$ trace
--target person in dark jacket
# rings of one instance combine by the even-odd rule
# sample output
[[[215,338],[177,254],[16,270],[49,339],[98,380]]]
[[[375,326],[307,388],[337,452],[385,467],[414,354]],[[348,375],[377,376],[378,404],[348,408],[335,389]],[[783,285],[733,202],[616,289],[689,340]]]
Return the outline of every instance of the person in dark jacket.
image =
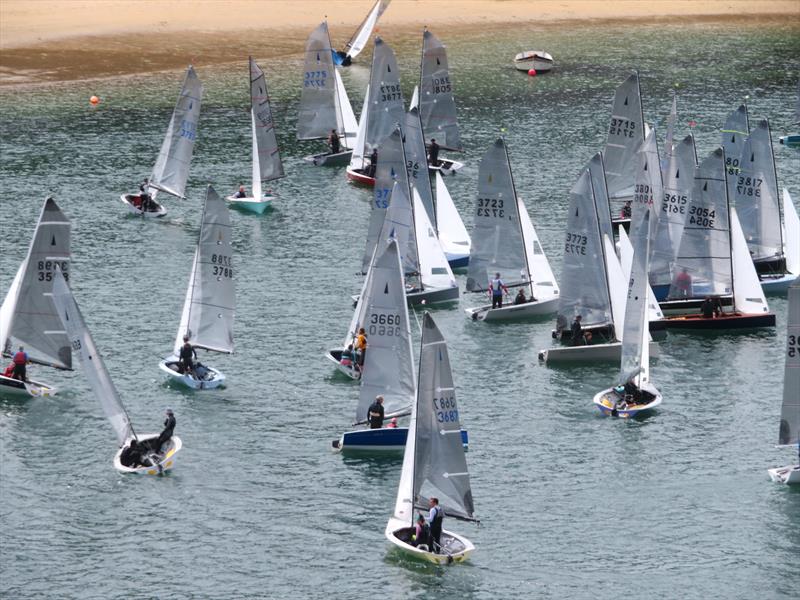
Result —
[[[438,158],[440,147],[438,143],[437,143],[435,139],[431,139],[428,152],[428,164],[433,167],[437,167],[441,164]]]
[[[131,468],[135,468],[142,464],[141,459],[143,450],[140,446],[136,438],[134,438],[127,447],[124,448],[120,456],[120,461],[122,465]]]
[[[338,154],[341,150],[341,145],[339,137],[335,129],[332,129],[328,137],[328,144],[330,148],[331,154]]]
[[[383,397],[382,395],[377,395],[374,403],[368,408],[368,417],[370,429],[377,429],[383,427],[384,416]]]
[[[378,153],[376,147],[372,152],[369,158],[370,163],[366,171],[367,176],[375,178],[375,176],[378,160]]]
[[[581,321],[582,319],[581,315],[577,315],[571,326],[571,341],[572,345],[580,345],[584,343]]]
[[[167,408],[165,412],[166,416],[164,423],[164,428],[158,438],[155,448],[156,452],[160,453],[162,446],[172,438],[175,426],[176,426],[176,420],[172,408]]]
[[[181,348],[179,354],[179,372],[191,374],[194,370],[194,361],[197,357],[197,353],[189,341],[189,335],[183,336],[184,344]]]
[[[439,500],[435,497],[431,497],[429,501],[430,511],[428,519],[430,526],[430,540],[431,538],[430,550],[435,553],[438,553],[441,548],[441,537],[443,525],[444,512],[439,505]]]

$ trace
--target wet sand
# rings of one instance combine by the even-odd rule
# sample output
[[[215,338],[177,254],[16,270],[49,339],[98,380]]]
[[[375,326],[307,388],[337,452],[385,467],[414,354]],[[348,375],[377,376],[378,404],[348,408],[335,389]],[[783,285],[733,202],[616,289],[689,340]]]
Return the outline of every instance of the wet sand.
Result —
[[[211,0],[188,2],[157,0],[1,0],[0,5],[0,85],[92,78],[182,68],[189,62],[199,66],[232,62],[250,54],[265,58],[302,53],[307,35],[327,14],[333,45],[341,48],[372,6],[372,0]],[[457,2],[434,0],[393,0],[381,19],[378,30],[397,36],[418,34],[423,25],[436,26],[448,25],[448,35],[466,35],[512,27],[561,27],[579,20],[618,24],[622,19],[645,20],[739,22],[753,26],[789,19],[800,23],[800,2],[793,0],[630,0],[611,2],[600,0],[464,0]]]

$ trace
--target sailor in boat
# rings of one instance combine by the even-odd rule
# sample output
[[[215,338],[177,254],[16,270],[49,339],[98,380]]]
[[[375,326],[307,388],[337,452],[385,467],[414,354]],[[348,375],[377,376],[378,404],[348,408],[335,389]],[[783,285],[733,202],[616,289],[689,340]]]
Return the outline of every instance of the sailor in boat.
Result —
[[[627,200],[621,210],[621,218],[626,219],[630,219],[632,215],[632,204],[630,200]]]
[[[160,454],[162,446],[172,438],[175,426],[176,426],[176,420],[172,408],[167,408],[165,412],[166,418],[164,422],[164,428],[160,434],[154,446],[154,450]]]
[[[328,144],[330,148],[330,154],[338,154],[341,150],[341,146],[339,137],[335,129],[332,129],[328,137]]]
[[[675,278],[675,287],[679,296],[686,298],[691,297],[692,285],[692,278],[685,267],[681,271]]]
[[[431,139],[428,151],[428,164],[431,166],[436,167],[440,166],[440,162],[438,158],[440,147],[435,139]]]
[[[397,417],[392,417],[389,424],[388,423],[387,428],[397,428],[398,426],[398,424]]]
[[[368,416],[370,429],[379,429],[383,427],[384,416],[383,397],[382,395],[377,395],[374,403],[368,408]]]
[[[27,366],[30,362],[29,358],[23,346],[19,346],[18,352],[14,354],[12,361],[13,361],[13,368],[11,374],[11,378],[16,379],[23,382],[27,382],[27,371],[26,373]]]
[[[234,196],[236,198],[246,198],[247,196],[245,186],[242,184],[240,184],[238,190]]]
[[[139,207],[142,212],[150,212],[157,211],[157,207],[148,191],[149,185],[149,179],[145,178],[139,186],[140,192],[139,198],[140,200],[140,205]]]
[[[571,326],[571,345],[580,345],[584,342],[584,338],[581,323],[582,317],[579,313],[575,318]]]
[[[527,299],[523,288],[520,288],[514,300],[513,305],[519,305],[524,304],[530,301],[531,302],[535,301],[535,298],[533,296],[529,299]]]
[[[178,369],[180,373],[193,374],[194,372],[194,360],[197,359],[197,353],[189,341],[189,335],[183,335],[184,344],[180,350],[179,356]]]
[[[366,333],[364,328],[360,328],[356,337],[355,346],[357,365],[359,372],[363,369],[366,351],[368,346]]]
[[[340,364],[344,367],[348,367],[358,371],[359,369],[358,365],[355,362],[355,351],[353,347],[353,344],[349,344],[347,348],[343,350],[341,355]]]
[[[415,532],[410,542],[411,545],[422,550],[428,550],[430,543],[430,527],[422,514],[419,514],[415,525]]]
[[[614,388],[614,392],[619,398],[615,403],[615,409],[620,410],[624,410],[639,405],[647,405],[656,397],[651,393],[638,387],[634,381],[635,374],[623,385],[618,386]]]
[[[430,524],[430,541],[431,539],[430,549],[433,553],[437,553],[441,548],[441,537],[443,526],[444,511],[439,505],[438,497],[431,497],[429,501],[430,510],[428,520]]]
[[[124,466],[131,468],[135,468],[141,466],[150,466],[148,465],[144,465],[144,455],[147,451],[143,446],[139,444],[136,438],[133,438],[128,446],[124,448],[120,456],[120,463]],[[148,458],[147,462],[150,462]]]
[[[374,178],[377,166],[378,158],[378,153],[376,147],[372,152],[369,158],[370,162],[369,166],[367,167],[366,172],[367,176]]]
[[[497,272],[494,279],[491,280],[489,286],[492,299],[492,309],[497,308],[502,308],[503,296],[504,292],[508,296],[508,289],[502,280],[499,272]]]
[[[722,307],[720,299],[717,297],[706,296],[701,306],[701,313],[703,317],[708,319],[713,318],[718,318],[722,316]]]

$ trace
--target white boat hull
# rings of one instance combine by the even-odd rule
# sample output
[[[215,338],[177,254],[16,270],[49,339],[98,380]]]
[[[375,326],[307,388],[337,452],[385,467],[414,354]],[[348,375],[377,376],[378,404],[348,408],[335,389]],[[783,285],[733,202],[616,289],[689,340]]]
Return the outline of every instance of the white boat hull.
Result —
[[[621,342],[611,342],[613,343],[551,348],[540,351],[538,356],[540,361],[550,365],[563,365],[600,362],[614,362],[619,363],[621,359]],[[650,358],[656,358],[660,356],[659,344],[650,341]]]
[[[177,452],[181,450],[182,446],[182,442],[179,437],[173,435],[169,441],[167,449],[155,465],[134,467],[128,467],[119,462],[123,449],[129,445],[132,438],[128,439],[123,447],[118,450],[113,460],[114,466],[119,472],[135,474],[158,475],[165,473],[173,468]],[[159,434],[147,434],[139,436],[139,442],[145,442],[152,439],[158,438]]]
[[[442,545],[442,553],[431,552],[426,549],[413,546],[403,540],[413,527],[393,517],[389,521],[385,530],[385,536],[392,546],[407,556],[419,560],[439,565],[464,562],[475,551],[475,546],[465,537],[443,529],[441,537]]]
[[[765,294],[784,294],[788,292],[788,290],[792,283],[798,279],[798,275],[789,273],[785,275],[772,277],[766,276],[760,280],[761,287]]]
[[[120,196],[122,203],[127,206],[130,213],[147,218],[157,218],[165,216],[167,212],[166,208],[158,203],[154,200],[152,201],[155,209],[148,211],[143,211],[135,205],[135,199],[139,198],[139,194],[124,194]]]
[[[523,304],[504,304],[501,308],[493,308],[489,305],[464,310],[473,320],[488,321],[506,321],[536,318],[549,316],[557,311],[559,298],[551,298],[546,300],[527,302]]]
[[[270,195],[264,195],[261,200],[257,200],[254,198],[238,198],[234,196],[229,196],[224,199],[232,206],[230,207],[257,214],[263,214],[271,205],[276,196]]]
[[[359,370],[355,368],[355,363],[349,366],[341,364],[340,359],[336,357],[341,355],[343,349],[339,348],[330,350],[326,353],[326,357],[336,365],[337,370],[353,380],[360,380],[361,374]]]
[[[593,402],[604,415],[622,418],[630,418],[644,415],[651,411],[661,404],[662,400],[662,396],[659,391],[652,400],[645,404],[636,404],[628,406],[625,409],[617,407],[617,401],[622,399],[611,387],[595,395]]]
[[[454,175],[458,171],[464,167],[464,163],[450,159],[440,157],[438,166],[429,165],[429,172],[434,173],[437,171],[443,175]]]
[[[517,70],[522,71],[527,73],[530,69],[535,69],[537,73],[543,73],[552,70],[554,63],[552,56],[548,53],[543,51],[527,51],[516,55],[514,61],[514,66]]]
[[[57,392],[56,388],[46,383],[30,380],[23,382],[0,374],[0,395],[4,397],[26,398],[29,397],[49,397],[55,395]]]
[[[800,464],[796,465],[792,465],[770,469],[768,471],[770,477],[773,482],[787,484],[787,485],[800,484]]]
[[[196,362],[195,366],[201,366],[208,370],[204,379],[199,379],[191,374],[185,374],[179,373],[176,369],[170,367],[177,365],[178,359],[174,356],[159,362],[159,367],[167,376],[170,382],[182,385],[190,389],[197,390],[204,390],[215,389],[225,384],[225,375],[218,370]]]

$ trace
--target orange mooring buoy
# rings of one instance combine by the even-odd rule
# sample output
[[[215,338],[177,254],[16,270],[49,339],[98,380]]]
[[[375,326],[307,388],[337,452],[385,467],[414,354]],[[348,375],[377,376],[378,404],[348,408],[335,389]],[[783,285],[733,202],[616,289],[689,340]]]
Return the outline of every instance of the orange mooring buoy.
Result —
[[[100,100],[96,95],[92,95],[89,100],[90,104],[95,105],[99,104]]]

